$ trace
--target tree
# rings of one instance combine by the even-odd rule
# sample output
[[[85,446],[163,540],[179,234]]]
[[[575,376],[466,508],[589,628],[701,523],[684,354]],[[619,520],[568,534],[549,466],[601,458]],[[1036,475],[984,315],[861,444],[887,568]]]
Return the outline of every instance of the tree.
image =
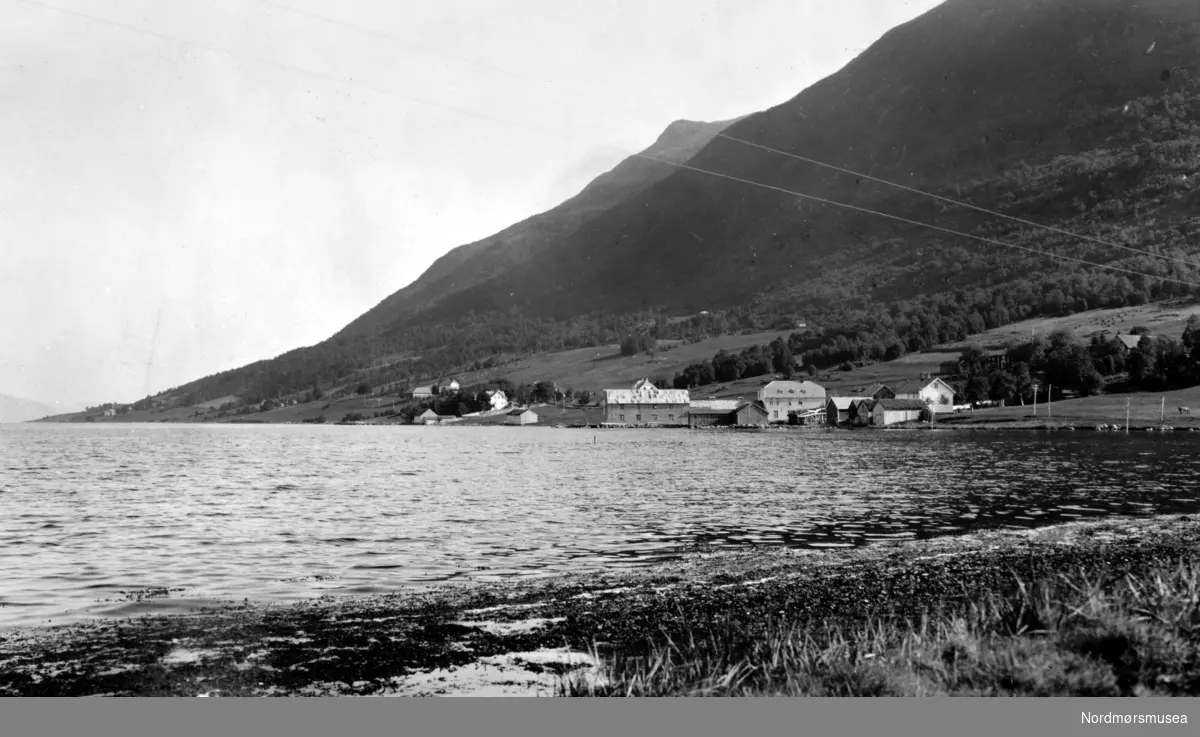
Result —
[[[557,391],[553,382],[547,381],[540,381],[535,384],[530,394],[531,401],[542,403],[551,403],[556,401],[556,395]]]
[[[370,386],[366,384],[360,384],[356,389],[356,394],[363,395],[370,394],[372,390]]]

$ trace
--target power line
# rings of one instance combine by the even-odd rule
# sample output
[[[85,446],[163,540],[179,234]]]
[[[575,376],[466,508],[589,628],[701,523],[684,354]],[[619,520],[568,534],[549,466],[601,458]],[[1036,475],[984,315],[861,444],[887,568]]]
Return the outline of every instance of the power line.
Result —
[[[414,102],[430,107],[512,127],[533,129],[543,133],[548,132],[532,126],[408,95],[402,95],[391,90],[351,79],[347,79],[305,68],[264,58],[236,53],[201,42],[185,40],[136,26],[34,0],[15,0],[25,4],[77,17],[130,32],[185,46],[194,47],[239,60],[249,61],[342,85],[361,88],[401,100]]]
[[[578,141],[578,138],[538,127],[397,93],[391,90],[276,61],[238,54],[200,42],[188,41],[135,26],[33,0],[16,0],[26,4],[74,16],[127,31],[187,46],[195,47],[237,59],[243,59],[348,86],[358,86],[388,96],[511,127],[521,128],[568,140]],[[639,152],[631,152],[607,144],[605,147],[633,156],[681,169],[689,170],[806,199],[898,221],[992,244],[1019,249],[1040,255],[1144,277],[1200,288],[1198,284],[1064,255],[995,240],[828,199],[667,160]],[[1033,223],[1029,224],[1038,227],[1049,227]],[[785,155],[792,155],[787,152],[776,151]]]
[[[647,154],[637,153],[633,155],[678,168],[718,177],[822,203],[894,220],[992,244],[1019,249],[1043,256],[1062,259],[1099,268],[1111,269],[1129,274],[1176,283],[1200,289],[1200,284],[1188,282],[1168,277],[1154,275],[1108,264],[1104,264],[988,238],[906,218],[816,196],[704,169],[686,164],[667,161]]]
[[[1078,238],[1111,248],[1121,249],[1155,258],[1159,258],[1200,269],[1200,263],[1156,253],[1081,233],[1039,223],[931,193],[796,154],[731,136],[724,133],[716,133],[718,137],[835,170],[847,174],[895,187],[954,205],[971,209],[987,214],[1017,222],[1030,227],[1040,228],[1063,235]],[[391,35],[354,25],[344,21],[301,10],[269,0],[258,0],[265,5],[349,29],[361,33],[391,40],[404,45],[412,45],[406,41]],[[421,47],[425,51],[438,55],[443,55],[496,72],[532,81],[529,77],[496,67],[478,63]]]
[[[367,35],[387,40],[418,52],[454,60],[464,64],[495,73],[529,81],[538,81],[531,77],[471,59],[451,54],[380,31],[363,27],[344,21],[268,0],[257,0],[262,4],[280,11],[327,23]]]
[[[718,137],[834,170],[857,177],[873,181],[945,202],[952,205],[968,208],[990,215],[1014,221],[1024,225],[1048,230],[1057,233],[1082,239],[1113,248],[1122,249],[1143,255],[1165,259],[1196,268],[1200,268],[1200,264],[1171,256],[1159,254],[1095,237],[1035,222],[921,190],[894,182],[875,177],[797,154],[731,136],[724,133],[716,133]]]

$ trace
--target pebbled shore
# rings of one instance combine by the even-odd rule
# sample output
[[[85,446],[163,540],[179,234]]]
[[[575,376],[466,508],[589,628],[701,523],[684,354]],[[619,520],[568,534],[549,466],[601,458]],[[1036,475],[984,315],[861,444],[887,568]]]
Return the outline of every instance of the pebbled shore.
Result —
[[[920,541],[880,542],[862,548],[821,551],[764,548],[717,552],[697,549],[680,560],[637,571],[605,576],[570,576],[532,583],[450,588],[421,593],[316,600],[294,605],[232,605],[185,615],[157,616],[0,632],[0,696],[555,695],[563,675],[604,684],[594,655],[643,655],[665,636],[681,636],[705,621],[759,622],[768,617],[817,626],[858,623],[877,615],[911,616],[986,593],[1007,591],[1020,578],[1044,576],[1084,566],[1131,573],[1200,553],[1200,522],[1182,515],[1145,518],[1108,518],[1026,530],[998,530]]]

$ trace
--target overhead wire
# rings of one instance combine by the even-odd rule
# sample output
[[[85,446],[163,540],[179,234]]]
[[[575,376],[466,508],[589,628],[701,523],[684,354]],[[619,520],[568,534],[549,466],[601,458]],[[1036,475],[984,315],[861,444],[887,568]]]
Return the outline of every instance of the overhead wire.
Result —
[[[909,186],[858,172],[809,157],[797,154],[739,138],[721,132],[716,135],[721,138],[837,171],[859,178],[865,179],[934,199],[956,206],[970,209],[993,216],[1016,222],[1026,226],[1044,229],[1056,233],[1081,239],[1105,246],[1172,261],[1195,268],[1200,268],[1200,263],[1156,253],[1092,236],[1036,222],[922,190]]]
[[[343,85],[359,87],[387,96],[478,119],[574,141],[579,138],[539,127],[432,101],[363,82],[264,58],[237,53],[201,42],[186,40],[129,24],[36,0],[15,0],[25,4],[78,17],[108,26],[170,42],[198,48],[237,59],[246,60]],[[633,152],[610,145],[605,146],[624,154],[680,169],[687,170],[855,211],[994,245],[1012,248],[1047,257],[1127,274],[1200,288],[1200,284],[1029,247],[967,233],[858,206],[664,159],[640,152]],[[723,138],[807,161],[946,201],[1012,219],[1016,218],[866,175],[780,150],[718,133]],[[1098,240],[1093,237],[1023,220],[1024,224],[1090,240]],[[1102,244],[1133,250],[1143,255],[1180,261],[1172,258],[1100,240]],[[335,22],[307,12],[303,14],[329,22]],[[259,0],[270,7],[279,5],[268,0]],[[1200,268],[1200,264],[1182,261],[1186,264]]]

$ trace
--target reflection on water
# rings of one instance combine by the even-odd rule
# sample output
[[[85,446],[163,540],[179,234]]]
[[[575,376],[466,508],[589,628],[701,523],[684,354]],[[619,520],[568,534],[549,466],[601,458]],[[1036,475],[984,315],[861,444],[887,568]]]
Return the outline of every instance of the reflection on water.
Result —
[[[445,581],[478,581],[633,566],[677,555],[680,547],[699,542],[722,546],[761,544],[825,548],[848,547],[883,539],[920,538],[984,527],[1043,525],[1088,516],[1197,510],[1200,478],[1194,435],[943,432],[730,433],[726,432],[553,430],[549,428],[83,425],[7,425],[0,432],[0,626],[65,618],[173,610],[219,599],[286,600],[326,594],[375,593]]]

